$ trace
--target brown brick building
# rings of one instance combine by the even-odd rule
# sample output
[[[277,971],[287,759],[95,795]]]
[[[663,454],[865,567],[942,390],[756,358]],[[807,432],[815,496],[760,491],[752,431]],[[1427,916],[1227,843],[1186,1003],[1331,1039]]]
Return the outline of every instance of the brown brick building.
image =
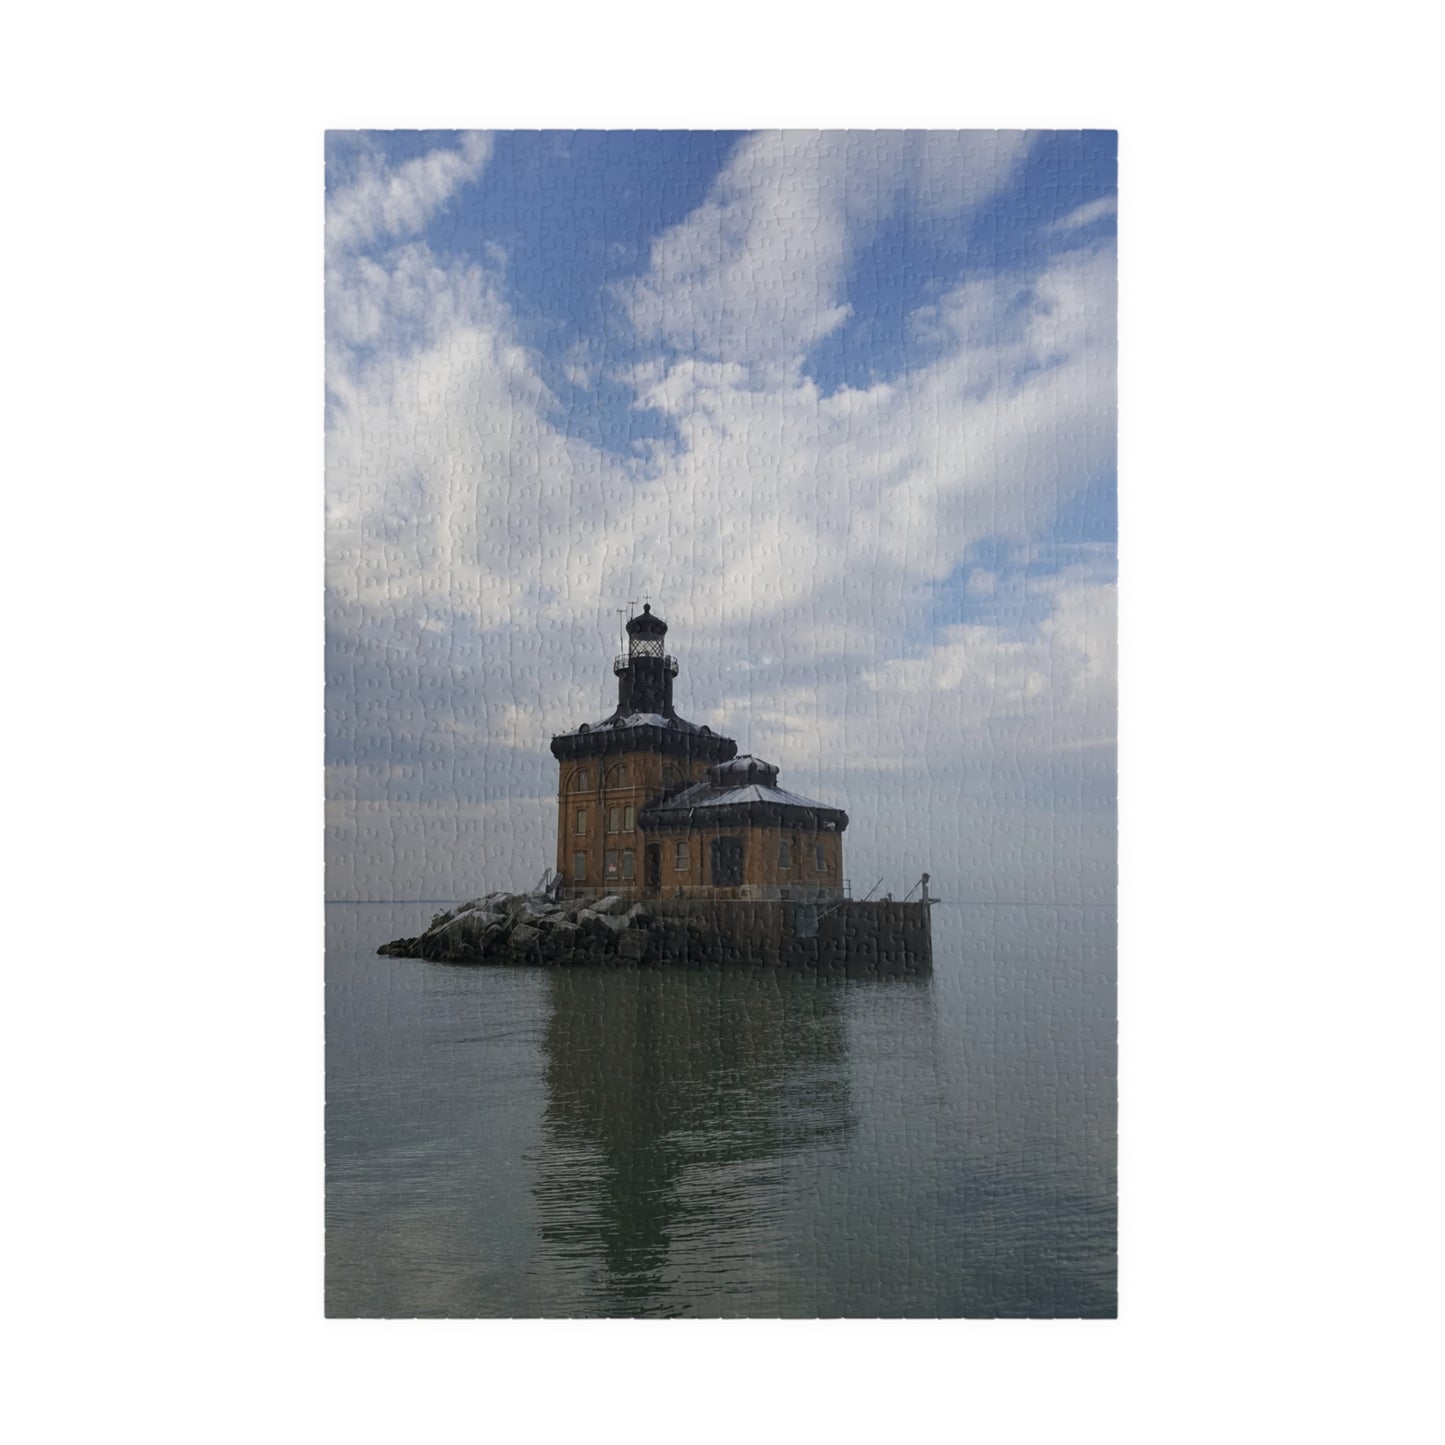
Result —
[[[849,820],[843,811],[777,787],[778,768],[750,755],[738,756],[736,742],[677,716],[671,695],[678,662],[663,650],[667,625],[647,607],[627,623],[628,651],[613,662],[618,682],[618,706],[608,718],[553,738],[550,749],[559,762],[557,871],[568,891],[605,891],[634,895],[766,899],[840,896],[843,888],[842,834]]]

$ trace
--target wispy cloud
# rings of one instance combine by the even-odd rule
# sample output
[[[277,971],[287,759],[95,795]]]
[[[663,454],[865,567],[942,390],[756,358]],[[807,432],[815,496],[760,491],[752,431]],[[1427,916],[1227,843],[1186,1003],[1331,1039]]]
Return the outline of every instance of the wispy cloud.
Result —
[[[1105,196],[1080,206],[1053,223],[1050,229],[1057,234],[1078,230],[1108,217],[1113,217],[1117,212],[1117,199],[1113,196]]]
[[[356,176],[329,196],[326,211],[326,238],[329,251],[353,250],[379,239],[394,239],[418,234],[455,195],[460,187],[476,180],[492,153],[492,137],[484,132],[458,133],[455,146],[443,146],[392,169],[378,155],[362,153]]]

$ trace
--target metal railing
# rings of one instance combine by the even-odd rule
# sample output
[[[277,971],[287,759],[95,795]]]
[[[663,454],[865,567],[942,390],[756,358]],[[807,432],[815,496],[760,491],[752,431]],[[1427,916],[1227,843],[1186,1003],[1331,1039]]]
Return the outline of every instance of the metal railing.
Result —
[[[637,657],[642,656],[660,657],[665,673],[670,676],[676,676],[678,672],[678,664],[676,656],[633,652],[635,653],[618,654],[614,660],[614,673],[618,674],[626,670]]]
[[[558,896],[566,898],[601,897],[613,892],[639,902],[717,900],[726,902],[832,904],[849,900],[846,890],[830,885],[811,886],[755,885],[681,885],[664,883],[652,888],[640,879],[618,879],[604,880],[595,884],[568,882],[557,890]]]

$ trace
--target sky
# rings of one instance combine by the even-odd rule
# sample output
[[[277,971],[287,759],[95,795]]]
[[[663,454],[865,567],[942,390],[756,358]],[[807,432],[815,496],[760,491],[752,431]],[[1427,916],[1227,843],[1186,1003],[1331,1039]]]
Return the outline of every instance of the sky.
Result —
[[[612,711],[620,610],[650,603],[669,623],[677,709],[781,767],[781,785],[848,810],[844,866],[855,891],[905,892],[926,868],[936,897],[962,901],[1113,902],[1116,784],[1115,138],[1112,132],[332,132],[326,153],[327,895],[339,899],[451,899],[533,884],[554,861],[556,767],[549,738]]]

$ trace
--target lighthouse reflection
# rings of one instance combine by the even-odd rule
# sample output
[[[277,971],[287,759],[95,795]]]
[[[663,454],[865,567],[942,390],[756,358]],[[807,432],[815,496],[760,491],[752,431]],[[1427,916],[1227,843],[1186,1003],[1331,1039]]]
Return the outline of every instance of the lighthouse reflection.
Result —
[[[558,970],[549,976],[551,1010],[543,1041],[546,1100],[534,1195],[539,1212],[543,1270],[561,1296],[588,1299],[584,1312],[622,1315],[766,1313],[782,1306],[790,1253],[790,1212],[802,1181],[843,1154],[856,1122],[849,1072],[848,989],[860,986],[787,970],[746,969]],[[759,1273],[778,1279],[776,1298],[758,1297]],[[739,1278],[753,1281],[745,1298],[729,1298]],[[920,985],[901,981],[892,987],[918,994]]]

